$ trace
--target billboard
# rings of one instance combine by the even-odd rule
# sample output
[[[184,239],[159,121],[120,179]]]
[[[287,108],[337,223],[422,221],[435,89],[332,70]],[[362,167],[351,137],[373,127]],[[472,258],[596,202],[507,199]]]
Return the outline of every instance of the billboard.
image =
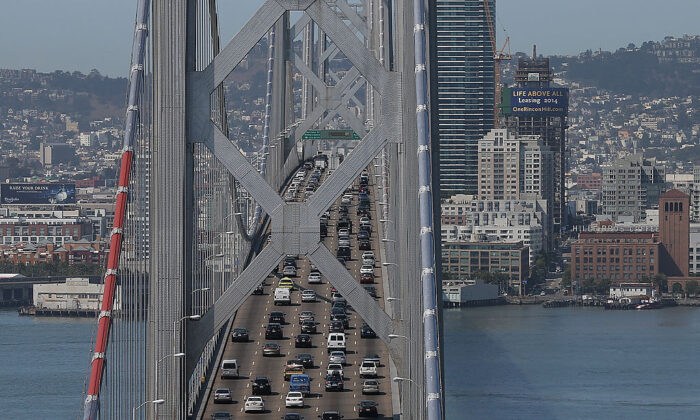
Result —
[[[565,116],[568,112],[568,89],[564,88],[547,88],[549,87],[537,88],[510,88],[504,89],[503,96],[503,113],[507,115],[552,116]]]
[[[0,184],[0,203],[7,205],[51,205],[76,204],[76,188],[74,183],[8,183],[6,184]]]

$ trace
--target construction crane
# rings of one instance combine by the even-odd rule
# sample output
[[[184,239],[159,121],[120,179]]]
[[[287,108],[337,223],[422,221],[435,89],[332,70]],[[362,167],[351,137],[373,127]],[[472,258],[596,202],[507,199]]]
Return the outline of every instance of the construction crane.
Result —
[[[483,0],[484,9],[488,26],[494,60],[494,82],[495,86],[494,115],[494,127],[499,128],[499,109],[501,101],[501,93],[502,89],[501,82],[501,61],[510,61],[512,57],[510,51],[510,38],[506,37],[503,47],[498,51],[496,43],[495,26],[492,17],[490,7],[490,0]]]

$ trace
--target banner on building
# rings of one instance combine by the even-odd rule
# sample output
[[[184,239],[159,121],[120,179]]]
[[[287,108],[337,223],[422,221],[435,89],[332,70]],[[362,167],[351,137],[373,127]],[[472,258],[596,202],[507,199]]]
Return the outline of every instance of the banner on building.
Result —
[[[546,88],[507,88],[503,90],[502,106],[504,115],[555,116],[565,116],[568,112],[568,89],[564,88]]]
[[[76,204],[76,188],[74,183],[8,183],[6,184],[0,184],[0,202],[4,205],[53,205]]]

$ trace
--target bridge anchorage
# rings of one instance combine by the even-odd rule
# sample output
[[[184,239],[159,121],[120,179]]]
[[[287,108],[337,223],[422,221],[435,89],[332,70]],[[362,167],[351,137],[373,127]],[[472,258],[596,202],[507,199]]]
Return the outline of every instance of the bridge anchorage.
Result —
[[[293,411],[308,417],[337,409],[347,419],[374,408],[363,400],[374,400],[382,417],[442,419],[443,407],[438,326],[439,313],[433,233],[436,220],[429,132],[425,5],[421,0],[408,4],[383,0],[267,0],[225,47],[220,45],[216,0],[140,0],[137,14],[122,164],[103,304],[87,386],[83,419],[123,418],[176,419],[244,416],[257,407],[252,389],[266,391],[262,377],[268,377],[273,395],[262,395],[265,412],[278,415]],[[285,408],[285,394],[304,377],[285,382],[284,372],[302,373],[311,381],[301,408]],[[121,309],[113,312],[111,305],[116,284],[122,285]],[[380,394],[363,397],[376,384],[366,378],[378,379]],[[274,313],[277,302],[292,304],[282,309],[284,320]],[[221,370],[227,360],[235,360],[235,372]],[[285,290],[288,275],[293,289],[285,302]],[[346,392],[328,393],[342,381]],[[248,130],[259,119],[261,134]],[[221,405],[228,389],[233,404]],[[281,333],[267,324],[282,321]],[[266,84],[257,79],[258,70],[266,75]],[[342,346],[346,354],[329,354]],[[264,357],[277,351],[285,357]],[[304,367],[294,371],[298,359]]]

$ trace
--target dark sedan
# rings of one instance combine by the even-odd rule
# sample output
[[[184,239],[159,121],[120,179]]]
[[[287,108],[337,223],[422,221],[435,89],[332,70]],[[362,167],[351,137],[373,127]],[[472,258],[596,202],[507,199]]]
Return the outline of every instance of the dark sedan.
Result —
[[[365,324],[362,325],[361,330],[361,338],[376,338],[377,336],[375,332],[373,331],[369,325],[365,323]]]
[[[371,273],[363,273],[365,274],[361,274],[360,281],[361,284],[370,284],[374,283],[374,275]]]
[[[295,347],[299,348],[303,347],[308,348],[312,347],[312,340],[310,335],[306,334],[300,334],[296,336],[295,341]]]
[[[346,330],[342,321],[331,321],[329,324],[329,332],[336,333],[342,333]]]
[[[271,385],[270,381],[268,377],[262,376],[264,377],[257,377],[252,381],[252,391],[253,395],[271,395]]]
[[[359,403],[358,413],[360,417],[378,417],[378,411],[377,409],[378,405],[375,401],[365,400]]]
[[[312,368],[314,367],[314,359],[312,355],[308,353],[301,353],[297,355],[297,360],[301,360],[302,364],[305,369]]]
[[[274,311],[269,314],[269,317],[268,322],[273,323],[285,324],[285,314],[281,312],[275,311]]]
[[[360,250],[370,250],[372,249],[371,242],[367,239],[361,239],[358,241],[359,245],[358,246]]]
[[[315,334],[317,331],[317,327],[315,322],[311,321],[306,321],[301,324],[301,332],[304,334]]]
[[[235,328],[234,329],[231,335],[231,341],[234,342],[248,342],[249,340],[249,334],[246,328]]]
[[[377,296],[377,292],[376,287],[372,286],[364,286],[364,288],[371,297],[376,298]]]
[[[277,323],[271,323],[266,327],[265,334],[265,339],[282,339],[283,337],[283,333],[281,325]]]
[[[344,384],[341,375],[337,374],[327,375],[325,379],[325,391],[344,391]]]

